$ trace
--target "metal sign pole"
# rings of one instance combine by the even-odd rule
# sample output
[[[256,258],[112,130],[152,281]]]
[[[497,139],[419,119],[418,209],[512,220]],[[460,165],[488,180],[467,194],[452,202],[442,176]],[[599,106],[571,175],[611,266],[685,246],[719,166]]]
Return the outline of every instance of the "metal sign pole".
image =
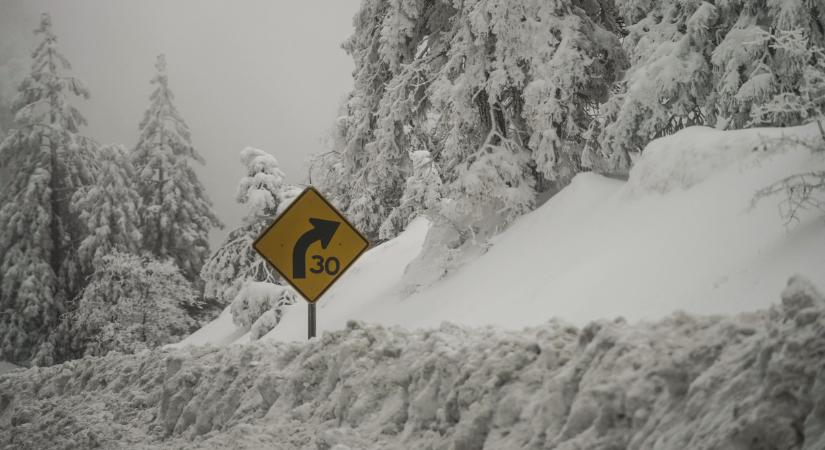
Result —
[[[313,339],[316,335],[316,305],[313,301],[312,303],[308,303],[308,339]]]

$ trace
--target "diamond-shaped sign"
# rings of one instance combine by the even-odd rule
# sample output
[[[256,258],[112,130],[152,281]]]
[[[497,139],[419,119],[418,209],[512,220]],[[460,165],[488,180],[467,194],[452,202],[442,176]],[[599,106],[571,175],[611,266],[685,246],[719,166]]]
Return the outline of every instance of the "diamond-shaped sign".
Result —
[[[261,235],[252,246],[310,303],[316,302],[323,294],[355,261],[369,247],[369,243],[314,187],[307,187],[292,203]]]

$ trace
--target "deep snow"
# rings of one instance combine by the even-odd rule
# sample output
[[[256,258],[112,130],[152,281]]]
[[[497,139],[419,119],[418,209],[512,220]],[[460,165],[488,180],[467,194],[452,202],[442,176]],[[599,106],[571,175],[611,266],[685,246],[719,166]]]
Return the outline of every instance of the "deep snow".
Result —
[[[777,211],[782,196],[768,198],[749,208],[755,191],[790,174],[815,169],[825,170],[825,156],[780,139],[821,139],[814,124],[805,127],[722,131],[697,126],[651,142],[631,172],[628,183],[588,173],[578,175],[570,185],[533,212],[524,216],[493,240],[487,253],[430,285],[420,286],[405,270],[421,251],[430,223],[418,218],[402,235],[367,252],[318,304],[318,331],[343,329],[349,320],[409,327],[436,326],[444,321],[474,326],[491,324],[510,329],[539,324],[555,316],[579,325],[595,319],[621,317],[631,321],[660,318],[676,310],[702,314],[728,314],[768,307],[791,275],[803,274],[821,288],[825,287],[825,222],[821,211],[805,211],[798,222],[787,224]],[[248,342],[226,313],[179,345],[210,343]],[[264,338],[285,341],[306,339],[306,304],[302,302],[287,308],[280,324]]]
[[[821,211],[806,211],[797,223],[786,225],[776,209],[782,198],[768,198],[749,209],[754,191],[793,173],[825,168],[824,156],[791,146],[778,151],[764,151],[765,143],[782,134],[812,136],[810,128],[722,132],[697,127],[651,143],[625,183],[586,173],[534,212],[523,217],[494,239],[486,253],[431,285],[422,284],[407,267],[439,263],[418,259],[431,224],[417,219],[401,236],[367,252],[319,304],[319,338],[305,341],[305,305],[290,307],[280,324],[261,341],[250,343],[245,329],[234,325],[229,310],[180,344],[151,352],[80,359],[62,365],[0,373],[0,449],[84,448],[175,449],[482,449],[793,449],[825,449],[825,300],[819,292],[825,283],[825,223]]]
[[[57,366],[0,374],[0,449],[282,449],[286,450],[423,449],[441,450],[502,449],[587,449],[726,450],[785,449],[822,450],[825,443],[825,301],[805,280],[793,279],[783,294],[780,306],[732,317],[699,317],[678,313],[653,323],[601,320],[580,329],[556,320],[520,331],[442,325],[435,329],[413,331],[352,322],[347,327],[308,342],[286,343],[267,341],[228,347],[203,346],[83,359]]]

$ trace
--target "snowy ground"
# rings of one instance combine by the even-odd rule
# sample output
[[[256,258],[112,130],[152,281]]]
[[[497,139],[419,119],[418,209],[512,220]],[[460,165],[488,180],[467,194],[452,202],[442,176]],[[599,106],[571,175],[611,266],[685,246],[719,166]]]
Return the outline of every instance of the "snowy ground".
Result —
[[[19,369],[19,367],[13,364],[9,363],[5,361],[0,361],[0,374],[12,371],[12,370]]]
[[[677,313],[657,322],[633,324],[622,321],[596,321],[580,329],[556,320],[520,331],[443,325],[431,330],[410,331],[355,322],[310,342],[290,343],[263,341],[240,347],[202,346],[78,360],[63,365],[0,375],[0,449],[280,449],[289,450],[408,449],[459,450],[482,449],[786,449],[823,450],[825,440],[825,300],[802,280],[795,280],[783,294],[781,304],[764,311],[729,317],[700,317]]]
[[[418,219],[403,235],[368,252],[319,304],[319,338],[306,342],[305,304],[290,308],[281,324],[262,340],[251,344],[245,330],[234,325],[228,311],[177,346],[136,354],[87,358],[52,367],[0,373],[0,449],[86,448],[173,449],[512,449],[825,449],[825,301],[820,293],[825,285],[825,224],[821,212],[807,211],[796,224],[786,225],[777,212],[780,196],[748,208],[755,190],[799,171],[825,168],[823,157],[798,148],[765,153],[764,140],[784,134],[810,135],[812,128],[723,132],[695,127],[651,144],[626,183],[587,174],[497,237],[484,255],[429,286],[419,284],[406,269],[419,256],[430,225]],[[804,275],[791,282],[777,305],[780,294],[793,274]]]
[[[764,308],[774,301],[788,277],[800,273],[825,289],[825,222],[821,211],[805,211],[798,222],[786,224],[777,209],[783,197],[768,198],[749,209],[755,191],[788,175],[817,168],[825,170],[825,154],[812,155],[807,149],[785,145],[782,151],[764,151],[778,146],[776,139],[786,137],[819,139],[815,126],[780,129],[759,129],[724,132],[696,126],[651,143],[625,183],[592,174],[580,174],[567,188],[495,238],[487,253],[430,286],[418,286],[404,271],[420,252],[429,226],[425,219],[416,220],[403,235],[368,252],[318,304],[318,330],[342,330],[349,319],[410,328],[437,326],[443,321],[474,326],[492,324],[510,329],[539,324],[555,316],[579,325],[601,318],[623,317],[630,321],[660,318],[676,310],[702,314],[733,313]],[[233,324],[228,313],[180,344],[248,342],[248,337]],[[288,309],[282,322],[266,338],[285,341],[306,339],[306,306],[303,302]]]

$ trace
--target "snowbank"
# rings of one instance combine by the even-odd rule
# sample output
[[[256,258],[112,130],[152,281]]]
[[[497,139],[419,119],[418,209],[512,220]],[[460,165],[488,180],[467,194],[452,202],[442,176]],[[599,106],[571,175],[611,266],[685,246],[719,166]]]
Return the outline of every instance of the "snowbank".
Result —
[[[14,370],[19,369],[19,367],[11,363],[4,361],[0,361],[0,374]]]
[[[678,313],[656,322],[631,324],[621,320],[594,322],[580,329],[556,320],[518,332],[489,328],[469,328],[447,325],[416,332],[352,322],[343,330],[324,333],[319,339],[298,343],[265,342],[222,348],[208,346],[82,359],[59,366],[0,374],[0,448],[29,449],[55,448],[284,449],[578,449],[792,449],[815,450],[825,448],[825,299],[803,280],[793,278],[783,294],[781,304],[762,311],[730,317],[700,317]]]
[[[430,286],[418,287],[405,270],[421,251],[430,223],[418,218],[402,235],[367,252],[318,304],[318,330],[343,329],[350,320],[412,328],[437,326],[443,321],[473,326],[494,325],[512,329],[536,325],[555,317],[580,325],[601,318],[623,317],[629,321],[657,319],[679,310],[700,314],[728,314],[768,307],[791,274],[801,273],[825,289],[825,224],[821,211],[804,211],[798,223],[787,225],[777,210],[781,197],[768,198],[749,209],[755,191],[791,174],[825,167],[825,156],[778,140],[783,137],[798,139],[818,138],[818,130],[812,125],[806,127],[725,131],[694,127],[651,143],[625,183],[586,172],[535,211],[520,218],[507,230],[495,238],[486,253]],[[280,324],[264,338],[285,341],[306,339],[306,304],[302,302],[286,308]],[[209,342],[220,345],[237,339],[239,330],[225,327],[222,315],[210,332],[199,333],[184,341],[183,345]],[[234,341],[249,342],[248,335]],[[421,266],[436,262],[415,261]]]
[[[189,345],[202,345],[206,344],[223,345],[227,345],[242,337],[248,330],[234,324],[231,311],[231,305],[228,305],[215,320],[207,324],[185,339],[178,343],[168,345],[165,347],[174,348]]]
[[[795,148],[787,141],[800,140],[810,143],[823,139],[814,123],[806,126],[782,128],[763,128],[723,131],[701,126],[690,127],[672,135],[657,139],[648,144],[644,150],[643,156],[634,166],[629,176],[629,190],[666,193],[678,188],[687,189],[728,168],[747,161],[759,160],[778,147],[786,147],[788,151]]]

